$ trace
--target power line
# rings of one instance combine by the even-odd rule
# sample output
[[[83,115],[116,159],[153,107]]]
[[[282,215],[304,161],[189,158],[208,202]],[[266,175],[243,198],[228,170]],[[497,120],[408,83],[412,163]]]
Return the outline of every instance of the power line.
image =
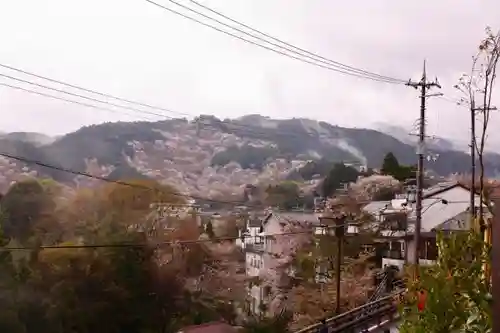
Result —
[[[121,185],[148,190],[158,190],[148,186],[137,184],[113,180],[103,177],[95,176],[87,173],[74,171],[69,169],[58,167],[37,161],[30,160],[16,156],[4,153],[0,153],[0,156],[8,158],[57,170],[100,180]],[[151,244],[96,244],[94,245],[91,244],[87,245],[71,245],[45,246],[34,248],[25,247],[11,248],[4,248],[10,250],[49,249],[54,248],[66,249],[77,248],[92,248],[123,247],[136,247],[151,246]],[[247,205],[248,207],[263,208],[269,208],[265,206],[253,205],[248,205],[244,202],[225,201],[202,198],[194,196],[183,195],[179,193],[170,191],[169,194],[180,197],[198,199],[217,203],[243,205]],[[184,244],[208,242],[213,242],[214,239],[211,240],[199,240],[173,241],[158,243],[157,246],[161,245],[176,244]],[[360,225],[366,222],[363,221],[340,224],[335,226],[321,226],[324,228],[333,228]],[[263,237],[274,236],[281,236],[305,233],[311,232],[309,231],[303,231],[266,235]],[[232,240],[249,238],[254,236],[247,236],[220,238],[215,239],[217,241]],[[448,201],[447,204],[456,203],[462,203],[462,201]],[[173,203],[171,206],[179,206],[181,205]],[[285,219],[289,222],[293,221],[290,219]],[[386,208],[382,208],[381,211],[385,209]]]
[[[191,116],[190,114],[179,112],[165,108],[149,104],[120,97],[106,93],[90,89],[77,85],[58,80],[44,76],[25,70],[0,63],[0,67],[21,73],[27,75],[35,77],[55,83],[63,85],[89,93],[98,95],[112,99],[140,106],[149,108],[181,115],[186,116]]]
[[[0,251],[19,250],[57,249],[86,249],[109,248],[131,248],[154,247],[159,247],[163,245],[184,245],[206,243],[211,243],[227,241],[243,240],[249,238],[261,237],[262,238],[271,237],[290,236],[304,234],[314,233],[314,229],[312,230],[304,230],[291,232],[277,233],[256,236],[248,235],[244,235],[237,237],[221,237],[209,239],[183,240],[168,241],[153,243],[155,242],[147,243],[139,243],[135,244],[131,243],[103,244],[64,245],[51,245],[35,247],[0,247]],[[323,228],[334,229],[343,227],[360,225],[366,222],[360,221],[362,222],[353,222],[345,223],[333,226],[323,226]]]
[[[91,101],[109,105],[114,107],[121,108],[142,114],[152,115],[171,120],[175,118],[162,114],[130,107],[113,103],[103,100],[74,93],[33,82],[8,75],[0,73],[0,77],[2,77],[31,85],[37,86],[37,87],[84,99]],[[48,94],[9,84],[0,83],[2,86],[13,89],[22,91],[28,93],[75,104],[114,113],[119,113],[120,111],[77,101],[64,98]],[[228,130],[235,129],[245,130],[246,133],[264,136],[261,139],[265,140],[270,133],[264,132],[262,128],[244,124],[231,123],[225,124]],[[285,131],[273,130],[272,135],[275,136],[281,136],[293,138],[304,139],[304,135],[314,138],[324,136],[324,134],[305,131],[300,135],[293,132]],[[157,121],[157,119],[142,116],[136,116],[147,121]],[[75,87],[75,86],[61,82],[62,85],[66,85],[69,87]],[[122,112],[128,116],[135,117],[131,114],[126,112]],[[30,73],[28,74],[36,77],[40,77],[36,74]],[[44,79],[51,81],[57,81],[47,77]],[[200,124],[203,126],[210,127],[210,124]],[[101,95],[107,95],[103,93],[95,92]],[[328,138],[334,139],[331,135],[328,135]],[[83,91],[87,90],[84,88],[79,88]]]
[[[5,83],[0,83],[0,85],[11,89],[18,90],[28,93],[37,95],[48,98],[60,100],[62,101],[79,105],[86,107],[102,110],[107,112],[120,113],[120,110],[116,110],[77,101],[44,93]],[[116,104],[110,103],[81,95],[45,86],[25,80],[20,79],[1,74],[0,76],[2,76],[40,87],[64,93],[97,102],[111,105],[112,106],[123,107]],[[243,129],[248,133],[264,136],[264,137],[259,139],[267,139],[265,137],[271,133],[266,133],[259,127],[241,124],[228,124],[228,130],[232,127],[236,129]],[[284,131],[272,131],[272,136],[281,136],[293,138],[304,139],[303,135],[296,134],[292,132]],[[314,138],[321,135],[306,131],[302,134]],[[136,116],[147,121],[157,121],[157,119],[150,118],[142,116]],[[131,108],[126,108],[136,112],[142,112],[142,110]],[[159,114],[157,115],[169,119],[174,119],[174,118]],[[123,114],[133,117],[136,115],[125,112]],[[202,126],[211,126],[206,124],[202,124]],[[330,135],[329,138],[333,138]]]
[[[44,93],[16,86],[4,83],[0,83],[0,85],[11,89],[18,90],[32,94],[42,96],[48,98],[55,99],[74,104],[80,105],[86,107],[93,108],[108,112],[117,113],[121,113],[117,110],[94,105],[73,100]],[[122,113],[130,116],[134,117],[136,116],[129,113]],[[151,121],[154,119],[148,118],[142,118]]]
[[[83,176],[94,179],[125,186],[147,190],[157,191],[157,189],[147,186],[139,184],[110,179],[105,177],[102,177],[83,172],[78,171],[53,165],[47,163],[18,156],[2,152],[0,152],[0,156],[28,164],[35,164],[47,168],[76,175]],[[216,203],[236,205],[244,205],[250,208],[270,208],[265,205],[257,205],[253,204],[249,205],[247,202],[241,201],[230,201],[211,199],[190,195],[181,194],[177,192],[170,191],[169,194],[180,197],[190,199],[194,199]],[[459,201],[455,202],[449,200],[448,203],[459,203]],[[172,204],[172,206],[184,206],[179,204]],[[371,202],[369,201],[365,202],[361,202],[360,204]],[[190,206],[189,204],[185,204],[185,206]]]
[[[114,180],[104,177],[94,175],[87,173],[49,164],[41,161],[33,160],[18,156],[2,152],[0,152],[0,156],[19,161],[28,164],[32,164],[58,171],[69,173],[94,179],[110,183],[146,190],[158,191],[158,189],[143,185],[116,180]],[[245,206],[249,208],[267,209],[270,206],[252,204],[242,201],[229,201],[212,199],[190,195],[181,194],[170,190],[169,194],[187,199],[193,199],[228,205]],[[176,204],[176,206],[181,206],[183,205]],[[189,207],[189,204],[185,205]]]
[[[182,13],[151,0],[143,0],[149,3],[172,13],[183,17],[199,24],[210,28],[222,33],[238,39],[245,42],[290,58],[300,61],[325,69],[344,74],[380,82],[396,84],[402,84],[402,82],[391,80],[381,79],[364,75],[351,71],[349,71],[325,65],[295,56],[273,48],[245,38],[224,30],[214,25],[208,24],[188,15]],[[237,28],[232,27],[226,24],[190,8],[170,0],[169,1],[205,17],[229,27],[234,30],[241,32],[248,35],[249,34]],[[276,44],[266,41],[269,44],[274,45]],[[305,56],[296,52],[294,52],[300,56]],[[284,48],[282,47],[278,45],[278,47]]]
[[[314,228],[313,230],[305,230],[289,232],[268,234],[255,236],[253,235],[243,235],[236,237],[220,237],[209,239],[185,240],[166,241],[154,243],[145,243],[135,244],[131,243],[103,244],[66,245],[53,245],[34,247],[0,247],[0,251],[19,250],[55,249],[86,249],[109,248],[131,248],[154,247],[159,247],[163,245],[182,245],[219,242],[241,240],[242,242],[246,239],[258,237],[264,238],[269,237],[290,236],[295,235],[306,234],[314,232]],[[366,223],[366,221],[351,222],[342,223],[334,225],[320,226],[324,229],[331,229],[344,228],[350,226],[358,226]],[[468,201],[451,201],[446,204],[459,203],[468,203]],[[296,222],[296,220],[286,219],[287,222]],[[437,201],[430,205],[431,206],[441,201]]]
[[[37,87],[49,90],[76,97],[104,104],[133,111],[134,112],[143,113],[160,117],[164,117],[168,119],[174,119],[170,117],[163,114],[153,112],[130,107],[117,104],[102,100],[82,95],[51,87],[33,82],[8,75],[0,73],[0,77],[2,77],[31,85],[37,86]]]
[[[198,6],[230,21],[246,28],[261,35],[283,44],[289,47],[311,56],[311,59],[317,58],[327,62],[328,63],[349,69],[359,73],[381,78],[382,79],[392,80],[401,83],[405,83],[404,80],[382,75],[372,72],[351,66],[330,59],[322,56],[318,54],[304,49],[272,36],[270,34],[263,32],[248,25],[232,18],[220,12],[198,2],[194,0],[188,0],[192,3]],[[255,38],[258,38],[251,34],[249,34]],[[266,40],[260,39],[264,41]]]
[[[90,178],[120,185],[147,190],[157,191],[157,189],[148,186],[116,180],[112,180],[108,178],[94,175],[84,172],[77,171],[53,165],[43,162],[29,159],[22,157],[0,152],[0,156],[19,161],[25,163],[29,164],[33,164],[47,168]],[[239,205],[245,205],[249,207],[256,207],[261,208],[266,206],[258,206],[254,205],[250,206],[246,203],[242,201],[226,201],[204,198],[191,195],[186,195],[171,191],[167,193],[179,197],[190,199],[189,198],[212,202],[217,203]]]
[[[140,113],[146,113],[172,120],[176,118],[157,113],[154,113],[134,108],[127,107],[101,100],[96,99],[82,95],[46,86],[26,80],[21,79],[0,73],[0,76],[13,80],[22,82],[42,88],[85,99],[121,108],[123,108]],[[0,85],[8,88],[42,96],[48,98],[55,99],[87,107],[98,109],[109,112],[119,113],[121,111],[80,102],[32,90],[17,86],[4,83],[0,83]],[[263,135],[269,134],[261,131],[263,130],[259,127],[241,124],[229,124],[229,127],[252,129],[251,133]],[[304,137],[293,133],[284,131],[273,131],[272,135],[281,135],[300,138]],[[144,119],[150,121],[157,121],[157,119],[142,117]],[[303,134],[313,137],[314,133],[310,132],[306,132]],[[131,113],[123,113],[127,115],[133,116]]]
[[[77,171],[71,169],[53,165],[47,163],[18,156],[2,152],[0,152],[0,156],[28,164],[32,164],[51,169],[72,174],[102,181],[119,185],[146,190],[157,191],[159,190],[145,185],[116,180],[114,180],[104,177],[93,175],[85,172]],[[178,193],[179,192],[169,191],[168,194],[187,199],[193,199],[226,205],[245,206],[249,208],[266,209],[270,206],[252,204],[242,201],[230,201],[211,199],[197,196]],[[180,204],[173,204],[176,206],[183,206]],[[185,204],[184,206],[191,206],[190,204]]]
[[[124,102],[157,110],[174,113],[192,117],[196,115],[176,111],[140,102],[133,101],[125,98],[72,84],[24,70],[0,63],[0,67],[45,80],[79,90],[90,93]],[[145,113],[169,119],[175,119],[175,118],[162,114],[116,104],[86,96],[42,85],[34,82],[3,74],[0,75],[9,79],[27,83],[28,84],[70,95],[113,106],[122,108],[140,113]],[[28,93],[35,94],[49,98],[62,100],[63,101],[81,105],[86,107],[90,107],[110,112],[118,113],[119,111],[100,107],[63,98],[38,92],[12,85],[4,84],[2,85],[12,89],[21,90]],[[246,132],[262,135],[268,135],[268,133],[263,132],[262,128],[257,127],[244,124],[238,124],[232,123],[227,126],[252,130]],[[281,136],[292,137],[303,139],[304,136],[285,131],[274,130],[272,134]],[[312,132],[305,131],[305,134],[311,137],[321,136],[321,134]],[[143,117],[139,117],[149,121],[157,121],[157,119]],[[131,116],[131,114],[123,113]],[[206,124],[201,124],[206,126]]]

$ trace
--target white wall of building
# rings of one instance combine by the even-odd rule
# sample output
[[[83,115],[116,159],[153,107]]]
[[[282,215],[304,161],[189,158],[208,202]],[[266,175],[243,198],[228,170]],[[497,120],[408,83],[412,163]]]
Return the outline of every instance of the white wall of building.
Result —
[[[425,199],[422,201],[422,231],[431,231],[431,230],[447,220],[456,216],[465,211],[469,208],[470,192],[462,187],[458,186]],[[476,206],[479,206],[479,196],[476,194]],[[445,204],[441,200],[445,199],[449,203]]]
[[[245,253],[246,271],[246,275],[249,277],[259,277],[260,273],[263,268],[264,263],[263,258],[263,254],[254,252],[248,251]],[[251,311],[256,314],[260,314],[260,306],[262,302],[263,289],[260,284],[256,284],[250,283],[248,287],[249,306]]]
[[[421,232],[430,232],[436,227],[468,210],[469,206],[470,191],[460,186],[456,186],[447,190],[424,199],[422,203],[422,219]],[[414,256],[416,248],[415,242],[411,239],[409,239],[405,249],[403,245],[403,254],[410,262]],[[412,234],[414,230],[415,212],[415,202],[405,207],[408,209],[409,219],[408,233]],[[382,266],[389,265],[397,266],[402,269],[405,259],[382,258]],[[435,264],[435,260],[419,259],[419,263],[423,265],[431,265]],[[396,237],[401,236],[406,232],[401,231],[391,235]],[[479,204],[479,196],[476,194],[476,208]],[[388,231],[387,233],[393,233]]]
[[[260,233],[260,227],[247,227],[245,232],[239,231],[239,237],[236,241],[236,245],[244,249],[245,249],[246,245],[251,244],[258,244],[263,242],[262,233]]]
[[[244,242],[239,241],[241,245],[245,250],[246,270],[248,277],[259,277],[265,268],[265,258],[266,254],[275,252],[277,244],[275,239],[266,236],[270,236],[283,233],[284,229],[282,223],[287,223],[287,221],[283,221],[278,215],[273,215],[268,218],[266,222],[262,227],[262,232],[260,232],[260,227],[247,228],[249,237],[245,237]],[[266,290],[267,288],[265,282],[261,281],[258,285],[249,286],[248,293],[249,291],[250,306],[254,313],[259,314],[261,311],[260,305],[266,303]]]
[[[255,277],[259,276],[261,269],[263,269],[264,262],[263,261],[263,255],[259,253],[256,253],[248,251],[246,253],[246,270],[247,276],[251,277]]]

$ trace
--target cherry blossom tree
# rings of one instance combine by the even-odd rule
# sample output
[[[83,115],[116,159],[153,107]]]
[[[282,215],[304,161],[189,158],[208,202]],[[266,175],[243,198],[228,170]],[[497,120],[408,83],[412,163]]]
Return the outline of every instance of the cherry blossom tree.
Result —
[[[270,290],[268,309],[269,316],[276,316],[291,309],[289,295],[293,285],[291,277],[295,274],[293,264],[295,259],[300,249],[304,246],[312,241],[312,226],[304,222],[288,220],[280,224],[280,234],[266,237],[266,252],[264,255],[264,268],[261,272],[260,278],[264,287],[268,287]]]
[[[387,198],[391,199],[393,195],[401,189],[401,184],[398,180],[391,176],[387,175],[371,175],[373,176],[365,177],[360,179],[355,183],[351,185],[351,191],[355,198],[360,201],[375,200],[387,200]]]
[[[292,308],[294,315],[294,319],[292,324],[292,328],[297,329],[316,323],[323,318],[330,316],[335,313],[336,286],[334,281],[330,280],[321,285],[308,283],[303,282],[293,288],[290,293]],[[370,269],[364,269],[361,271],[347,267],[346,266],[341,279],[341,305],[343,309],[350,309],[364,304],[373,288],[373,279]]]

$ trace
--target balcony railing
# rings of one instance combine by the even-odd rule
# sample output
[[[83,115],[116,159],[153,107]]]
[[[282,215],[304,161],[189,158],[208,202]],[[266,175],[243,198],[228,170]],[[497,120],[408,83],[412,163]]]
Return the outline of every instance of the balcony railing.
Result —
[[[264,243],[249,243],[245,245],[245,249],[249,251],[258,252],[264,252],[264,248],[265,249]]]
[[[387,250],[382,253],[382,257],[393,259],[403,260],[404,258],[403,252],[398,250]]]

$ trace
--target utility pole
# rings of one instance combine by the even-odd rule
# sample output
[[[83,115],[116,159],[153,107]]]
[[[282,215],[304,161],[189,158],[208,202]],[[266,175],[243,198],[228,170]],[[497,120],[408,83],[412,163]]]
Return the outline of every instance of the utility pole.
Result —
[[[415,248],[413,261],[417,268],[419,264],[420,240],[421,229],[422,209],[424,170],[424,165],[425,131],[426,114],[425,116],[426,106],[427,90],[433,87],[441,88],[441,87],[437,80],[433,82],[427,81],[426,68],[425,60],[424,62],[422,79],[418,82],[409,81],[406,85],[419,89],[421,93],[420,98],[421,104],[420,108],[419,127],[419,139],[417,151],[418,156],[417,173],[416,217],[414,235]]]
[[[337,249],[335,267],[336,291],[336,314],[340,314],[340,309],[341,293],[340,289],[341,279],[342,248],[344,240],[345,233],[347,220],[347,216],[343,214],[340,216],[333,216],[331,212],[327,212],[318,219],[327,221],[325,222],[321,221],[323,225],[326,226],[327,233],[330,234],[330,230],[333,226],[337,243]],[[330,221],[333,221],[333,225],[332,224]]]
[[[345,227],[346,218],[344,215],[339,218],[335,219],[335,235],[337,239],[337,246],[336,269],[336,313],[340,315],[340,299],[341,301],[340,293],[341,273],[342,251],[342,247],[344,239],[345,232],[346,226]]]

